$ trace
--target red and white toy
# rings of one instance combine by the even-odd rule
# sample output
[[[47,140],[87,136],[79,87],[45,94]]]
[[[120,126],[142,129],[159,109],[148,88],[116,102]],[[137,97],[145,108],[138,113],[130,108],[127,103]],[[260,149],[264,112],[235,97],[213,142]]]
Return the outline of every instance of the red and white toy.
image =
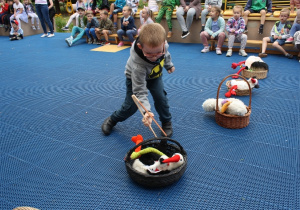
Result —
[[[253,88],[259,88],[258,81],[255,76],[251,78],[246,81],[242,80],[230,80],[230,87],[231,87],[229,91],[225,93],[226,98],[227,97],[231,97],[233,95],[237,95],[236,92],[236,90],[248,90],[249,88],[247,82],[248,82],[250,86],[251,90]]]
[[[167,156],[161,156],[161,158],[152,165],[148,167],[148,171],[153,174],[154,173],[158,173],[162,171],[170,171],[175,169],[182,165],[184,163],[184,159],[182,155],[179,153],[175,153],[172,157],[168,158]]]
[[[250,56],[244,61],[242,61],[238,63],[232,63],[232,64],[231,68],[235,69],[239,66],[241,67],[239,71],[235,74],[239,75],[238,74],[245,69],[250,70],[252,68],[262,68],[266,70],[270,69],[268,67],[268,66],[260,57],[256,56]],[[234,76],[231,78],[238,78],[238,76]]]

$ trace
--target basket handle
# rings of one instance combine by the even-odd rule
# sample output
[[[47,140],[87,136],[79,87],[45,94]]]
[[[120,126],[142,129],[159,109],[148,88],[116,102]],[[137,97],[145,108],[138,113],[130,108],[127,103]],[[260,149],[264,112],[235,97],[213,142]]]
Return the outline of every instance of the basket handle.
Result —
[[[175,140],[171,139],[167,137],[157,137],[150,139],[142,142],[138,144],[134,147],[128,152],[126,158],[125,156],[125,161],[128,162],[130,161],[130,157],[132,153],[133,151],[134,153],[134,150],[140,146],[142,146],[147,143],[151,141],[157,140],[161,140],[160,144],[161,143],[167,143],[167,141],[169,141],[175,143],[180,149],[181,153],[185,152],[184,151],[183,148],[180,144],[180,143]]]
[[[223,79],[219,85],[217,93],[216,102],[216,112],[220,111],[219,110],[218,102],[219,98],[219,93],[221,86],[226,79],[233,76],[237,76],[242,79],[247,83],[249,90],[249,106],[248,106],[251,110],[251,103],[252,95],[252,91],[250,85],[246,79],[246,78],[240,75],[234,74],[230,74],[232,75],[229,75]]]

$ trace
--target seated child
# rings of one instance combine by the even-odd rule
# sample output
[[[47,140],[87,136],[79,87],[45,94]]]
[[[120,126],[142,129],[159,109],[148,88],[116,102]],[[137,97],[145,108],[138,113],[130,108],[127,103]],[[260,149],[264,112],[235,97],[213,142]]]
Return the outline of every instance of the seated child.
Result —
[[[222,5],[222,0],[205,0],[204,9],[203,11],[202,9],[201,16],[201,23],[202,25],[201,32],[205,30],[204,29],[206,21],[206,16],[210,13],[212,6],[215,6],[221,9]]]
[[[12,20],[11,23],[12,26],[11,31],[9,37],[11,41],[16,40],[24,39],[23,38],[23,30],[22,30],[20,26],[19,28],[19,24],[17,20]]]
[[[245,7],[244,11],[245,27],[245,32],[247,32],[248,15],[251,13],[259,13],[261,14],[261,18],[260,25],[258,33],[261,34],[263,34],[263,29],[265,21],[266,13],[265,7],[266,8],[267,6],[267,11],[268,13],[272,13],[272,0],[248,0],[248,1]]]
[[[111,34],[112,34],[113,27],[113,23],[112,22],[108,17],[108,12],[106,10],[102,10],[100,14],[100,27],[95,29],[96,33],[96,35],[98,39],[99,40],[97,44],[105,45],[109,45],[110,44],[108,40],[108,36]],[[101,43],[100,41],[101,39],[101,35],[103,35],[105,39],[105,41]]]
[[[65,31],[69,30],[69,26],[72,22],[74,18],[76,21],[76,26],[78,26],[78,22],[77,22],[79,14],[78,8],[82,8],[85,9],[85,2],[84,4],[83,0],[77,0],[76,3],[76,12],[70,16],[70,17],[67,23],[62,29],[63,30],[67,30]]]
[[[200,33],[200,36],[202,43],[204,46],[203,50],[200,52],[204,53],[209,52],[208,40],[213,39],[219,40],[218,41],[216,50],[216,54],[220,55],[222,54],[221,49],[225,39],[225,35],[224,31],[225,27],[225,23],[224,19],[220,16],[221,11],[220,7],[212,6],[211,11],[210,13],[211,17],[209,17],[205,25],[205,29],[204,31]]]
[[[86,12],[87,22],[86,29],[85,27],[85,32],[88,38],[88,44],[93,44],[94,41],[94,45],[95,44],[99,43],[97,41],[97,37],[95,33],[95,29],[97,25],[96,26],[96,21],[93,17],[93,12],[90,10]]]
[[[78,25],[74,26],[72,29],[71,35],[70,37],[65,39],[65,40],[69,47],[70,47],[79,40],[80,40],[85,33],[85,28],[87,24],[87,17],[85,15],[85,8],[83,7],[79,7],[78,6],[77,11],[79,15],[77,18]],[[76,38],[74,38],[76,34],[77,34]]]
[[[290,36],[286,41],[285,43],[292,43],[294,40],[294,34],[297,33],[295,32],[300,30],[300,9],[298,10],[297,11],[297,15],[295,19],[291,29],[290,32]]]
[[[300,31],[298,31],[294,34],[295,46],[298,50],[299,52],[297,58],[297,59],[300,63]]]
[[[108,5],[108,0],[94,0],[92,6],[92,10],[95,16],[97,12],[98,13],[102,13],[100,12],[104,10],[108,12],[109,12],[109,8],[110,9]]]
[[[140,17],[140,24],[141,24],[138,30],[138,35],[140,31],[143,26],[148,24],[153,23],[152,16],[152,12],[149,7],[145,7],[141,10]]]
[[[286,40],[290,36],[289,32],[291,28],[292,27],[290,22],[286,20],[288,19],[290,14],[290,10],[286,8],[285,8],[280,11],[280,20],[275,22],[275,24],[272,28],[270,37],[264,37],[263,40],[262,47],[262,51],[263,52],[259,53],[259,57],[267,57],[267,55],[265,52],[267,47],[267,43],[273,43],[273,47],[274,47],[281,51],[287,58],[292,59],[294,55],[287,53],[281,45],[284,45]]]
[[[21,27],[21,23],[20,19],[21,20],[27,23],[28,23],[28,17],[24,9],[24,7],[22,3],[18,0],[14,0],[15,3],[13,5],[14,11],[14,15],[10,17],[10,21],[14,19],[16,19],[18,21],[19,25],[19,27]]]
[[[156,18],[156,22],[159,23],[160,23],[164,15],[166,15],[166,20],[168,25],[169,31],[168,30],[167,38],[170,38],[172,35],[172,14],[175,7],[176,1],[174,0],[162,0],[162,6],[161,6],[157,16]]]
[[[172,116],[169,110],[169,106],[166,92],[164,88],[163,77],[163,68],[165,68],[169,74],[174,72],[175,68],[171,60],[171,56],[168,50],[168,45],[166,41],[166,34],[164,28],[159,24],[153,23],[144,26],[141,31],[139,36],[130,49],[130,56],[125,67],[126,85],[126,96],[123,105],[109,116],[103,123],[101,127],[104,134],[109,135],[112,131],[114,126],[119,122],[124,121],[134,114],[138,109],[131,96],[134,93],[141,102],[150,113],[146,113],[143,118],[143,122],[145,126],[151,126],[152,118],[154,115],[151,111],[151,106],[148,99],[148,91],[150,92],[154,101],[155,107],[156,110],[162,123],[162,128],[169,138],[173,133],[172,124],[171,120]]]
[[[126,6],[129,6],[132,10],[132,11],[131,15],[134,16],[138,9],[139,1],[140,0],[126,0]]]
[[[233,10],[233,14],[234,16],[229,19],[226,25],[226,30],[228,33],[228,50],[226,56],[228,57],[232,56],[232,49],[234,42],[240,42],[241,44],[239,55],[246,56],[247,56],[247,53],[245,51],[245,47],[247,43],[247,35],[245,34],[243,34],[245,28],[245,24],[244,20],[242,16],[243,10],[242,6],[234,6]]]
[[[122,12],[123,8],[126,4],[126,0],[116,0],[115,2],[110,5],[110,17],[108,17],[112,20],[113,18],[114,28],[115,29],[117,29],[117,14],[120,12]]]
[[[2,23],[3,23],[5,28],[5,32],[7,32],[9,30],[10,26],[10,17],[13,16],[14,12],[13,4],[13,0],[7,0],[8,4],[8,10],[6,14],[5,14],[1,17]]]
[[[24,4],[25,12],[27,13],[28,17],[31,17],[32,29],[35,30],[37,29],[38,30],[40,29],[39,24],[39,19],[37,15],[34,10],[34,8],[31,2],[31,0],[24,0]],[[34,21],[35,19],[36,21],[36,26],[35,28]]]
[[[130,7],[126,6],[124,6],[123,11],[123,16],[121,19],[121,30],[120,28],[117,32],[120,42],[118,45],[118,47],[122,47],[124,44],[123,40],[123,36],[127,36],[132,45],[134,40],[134,36],[137,34],[137,30],[135,24],[134,18],[131,15],[130,17],[131,12],[132,12]]]

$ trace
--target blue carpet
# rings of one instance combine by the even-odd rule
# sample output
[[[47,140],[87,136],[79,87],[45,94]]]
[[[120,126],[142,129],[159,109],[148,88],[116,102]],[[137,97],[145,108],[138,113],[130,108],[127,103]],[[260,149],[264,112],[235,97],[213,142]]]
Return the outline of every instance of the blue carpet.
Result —
[[[145,139],[153,138],[153,134],[142,125],[139,111],[127,121],[118,124],[110,136],[104,136],[99,130],[104,119],[120,106],[124,99],[125,84],[124,67],[129,55],[129,48],[116,53],[96,52],[90,50],[98,46],[85,44],[83,39],[70,49],[63,40],[68,34],[58,33],[52,38],[40,38],[39,35],[27,37],[21,41],[10,42],[7,37],[0,37],[0,53],[1,61],[0,80],[0,209],[11,209],[18,206],[30,206],[42,209],[300,209],[300,119],[299,115],[300,101],[300,66],[296,59],[290,60],[280,55],[270,55],[263,60],[268,63],[270,70],[267,78],[259,81],[261,89],[254,89],[252,97],[252,111],[249,127],[235,130],[222,128],[215,123],[214,113],[204,112],[201,106],[205,99],[216,97],[218,85],[224,77],[237,71],[231,69],[231,63],[245,60],[235,52],[232,57],[218,56],[213,52],[201,54],[202,44],[190,44],[170,43],[170,50],[176,70],[173,74],[164,74],[165,87],[169,98],[174,128],[174,139],[180,142],[187,152],[189,161],[186,172],[176,184],[160,189],[145,189],[131,180],[126,171],[123,159],[127,151],[134,146],[130,139],[134,135],[141,133]],[[240,97],[245,103],[249,103],[249,96]],[[225,84],[220,92],[220,97],[224,98]],[[155,131],[159,133],[158,127],[153,125]]]

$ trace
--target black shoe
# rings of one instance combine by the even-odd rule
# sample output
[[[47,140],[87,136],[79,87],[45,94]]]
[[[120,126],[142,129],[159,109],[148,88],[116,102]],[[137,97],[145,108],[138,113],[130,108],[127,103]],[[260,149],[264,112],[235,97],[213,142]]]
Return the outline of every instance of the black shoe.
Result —
[[[6,24],[5,26],[5,31],[6,33],[9,29],[9,28]]]
[[[204,31],[205,27],[206,26],[202,26],[200,33]]]
[[[183,31],[181,38],[183,39],[187,37],[190,33],[189,31]]]
[[[288,53],[285,55],[288,59],[293,59],[293,55]]]
[[[260,26],[259,29],[259,34],[263,34],[263,26]]]
[[[113,121],[112,121],[111,117],[108,117],[103,123],[101,127],[102,128],[102,132],[106,135],[109,135],[111,132],[113,128],[117,123]]]
[[[173,133],[172,124],[172,122],[165,122],[167,123],[162,123],[162,128],[169,138],[170,137],[171,137]],[[162,132],[162,136],[166,136],[163,134]]]

